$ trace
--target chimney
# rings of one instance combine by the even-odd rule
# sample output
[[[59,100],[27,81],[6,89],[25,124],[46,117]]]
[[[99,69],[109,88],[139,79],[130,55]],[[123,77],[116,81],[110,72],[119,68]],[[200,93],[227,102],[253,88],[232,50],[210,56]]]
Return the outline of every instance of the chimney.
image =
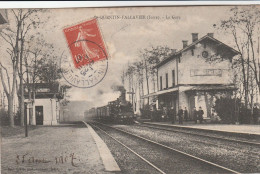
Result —
[[[214,33],[207,33],[207,35],[213,38],[214,37]]]
[[[198,40],[198,33],[192,33],[192,42],[194,42]]]
[[[183,48],[187,47],[188,45],[188,41],[186,40],[181,41],[183,42]]]

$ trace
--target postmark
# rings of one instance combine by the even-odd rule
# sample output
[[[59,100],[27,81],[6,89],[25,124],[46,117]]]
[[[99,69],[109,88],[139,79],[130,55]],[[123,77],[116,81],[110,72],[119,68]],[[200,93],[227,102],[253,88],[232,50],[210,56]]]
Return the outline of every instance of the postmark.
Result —
[[[64,34],[67,42],[70,53],[70,56],[63,56],[61,59],[61,66],[64,78],[67,82],[73,86],[81,88],[89,88],[94,86],[103,80],[106,74],[108,67],[108,56],[102,36],[96,18],[95,18],[73,26],[71,26],[63,29]]]

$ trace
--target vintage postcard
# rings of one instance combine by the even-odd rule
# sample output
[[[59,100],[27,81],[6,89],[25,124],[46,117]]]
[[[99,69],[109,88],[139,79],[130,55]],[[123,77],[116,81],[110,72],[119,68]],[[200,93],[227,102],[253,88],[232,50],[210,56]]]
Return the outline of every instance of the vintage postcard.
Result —
[[[61,173],[126,173],[130,174],[145,173],[192,173],[260,173],[260,55],[260,5],[219,5],[217,6],[182,6],[97,8],[13,9],[0,9],[0,84],[1,152],[1,174]]]

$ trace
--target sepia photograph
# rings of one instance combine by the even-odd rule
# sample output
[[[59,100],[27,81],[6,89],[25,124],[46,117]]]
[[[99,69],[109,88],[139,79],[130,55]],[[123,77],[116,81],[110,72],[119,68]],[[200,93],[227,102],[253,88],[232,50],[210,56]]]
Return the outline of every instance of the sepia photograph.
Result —
[[[0,76],[1,170],[1,174],[33,174],[38,173],[67,174],[120,174],[169,174],[260,173],[260,19],[260,5],[194,5],[106,7],[56,8],[0,8]]]

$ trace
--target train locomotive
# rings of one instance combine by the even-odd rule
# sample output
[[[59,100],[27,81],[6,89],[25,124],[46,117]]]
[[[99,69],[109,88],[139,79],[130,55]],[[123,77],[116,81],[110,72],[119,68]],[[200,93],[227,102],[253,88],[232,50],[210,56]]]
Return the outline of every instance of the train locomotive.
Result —
[[[108,102],[108,104],[104,106],[95,108],[93,108],[85,112],[85,117],[91,117],[95,119],[103,122],[119,124],[133,124],[134,122],[134,114],[133,110],[132,105],[130,102],[126,101],[125,94],[126,96],[126,91],[122,86],[119,90],[121,94],[120,95],[116,100]]]

